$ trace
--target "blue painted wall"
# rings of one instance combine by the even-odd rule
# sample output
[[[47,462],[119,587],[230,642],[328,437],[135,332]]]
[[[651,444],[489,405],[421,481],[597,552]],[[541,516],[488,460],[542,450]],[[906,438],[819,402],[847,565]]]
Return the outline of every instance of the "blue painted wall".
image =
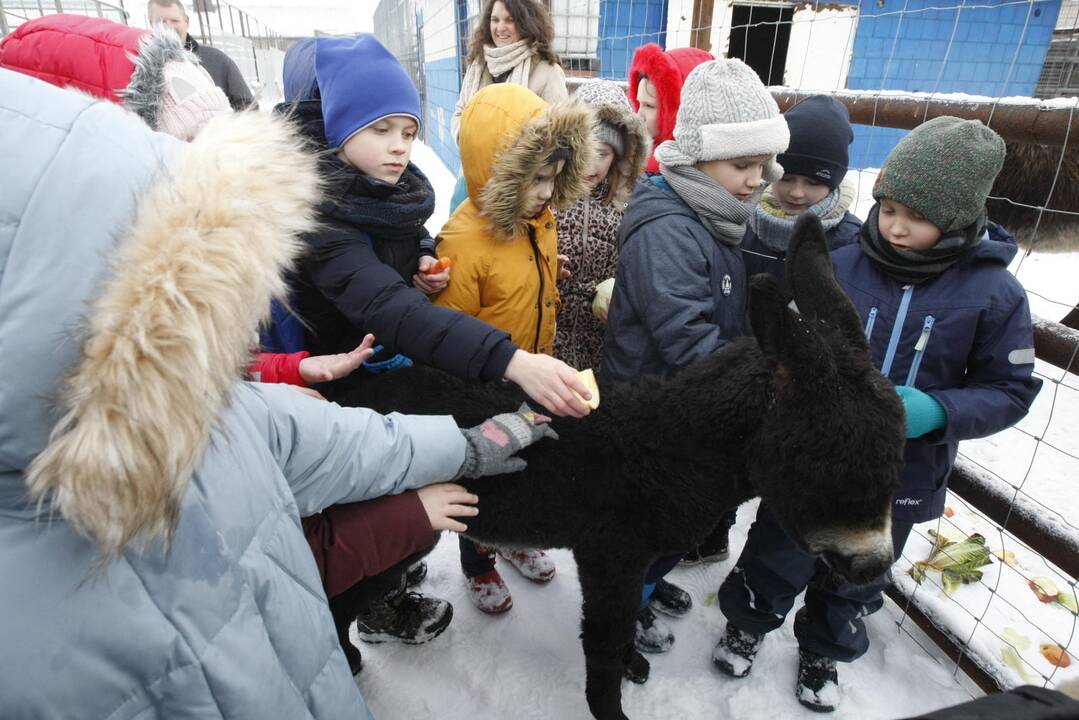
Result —
[[[1034,0],[1025,3],[1012,0],[980,0],[978,4],[992,7],[933,9],[940,0],[860,0],[860,11],[847,86],[852,89],[880,89],[1001,96],[1032,96],[1060,7],[1060,0]],[[878,167],[906,131],[857,125],[850,155],[851,167]]]
[[[627,79],[634,49],[652,41],[665,47],[668,0],[602,0],[600,4],[598,53],[600,62],[599,77],[621,80]]]
[[[455,173],[459,172],[460,158],[455,140],[451,137],[450,122],[460,91],[460,74],[458,58],[453,57],[427,62],[425,66],[427,90],[427,126],[430,130],[427,135],[427,143],[436,153],[449,170]]]

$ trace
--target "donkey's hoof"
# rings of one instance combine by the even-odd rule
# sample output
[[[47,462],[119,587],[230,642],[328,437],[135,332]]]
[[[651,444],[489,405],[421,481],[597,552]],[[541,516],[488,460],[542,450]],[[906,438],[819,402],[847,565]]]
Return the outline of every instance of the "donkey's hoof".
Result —
[[[648,679],[650,671],[650,664],[640,652],[634,650],[628,655],[624,669],[624,677],[632,682],[636,684],[644,684]]]

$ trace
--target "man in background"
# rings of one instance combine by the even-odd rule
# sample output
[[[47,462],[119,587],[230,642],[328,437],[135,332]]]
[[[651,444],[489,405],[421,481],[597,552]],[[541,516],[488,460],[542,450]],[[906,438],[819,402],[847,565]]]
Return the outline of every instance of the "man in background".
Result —
[[[223,52],[215,48],[199,44],[188,32],[189,19],[181,0],[149,0],[147,11],[148,18],[151,24],[164,23],[174,30],[183,42],[186,49],[196,55],[217,86],[223,90],[234,110],[246,109],[254,104],[254,99],[235,62]]]

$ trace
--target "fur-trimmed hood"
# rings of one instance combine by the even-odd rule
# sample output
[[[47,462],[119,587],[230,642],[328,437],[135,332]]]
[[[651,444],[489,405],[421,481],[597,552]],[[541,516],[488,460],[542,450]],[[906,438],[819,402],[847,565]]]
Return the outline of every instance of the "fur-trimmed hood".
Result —
[[[628,96],[634,110],[639,108],[637,93],[639,82],[642,77],[647,77],[655,87],[657,98],[656,134],[652,141],[653,149],[666,140],[672,140],[681,96],[682,85],[689,74],[697,65],[715,59],[709,52],[695,48],[678,48],[666,51],[656,43],[647,43],[636,50],[632,61],[628,84]],[[648,172],[659,172],[658,162],[650,154],[647,168]]]
[[[507,83],[486,86],[476,94],[464,110],[459,140],[463,171],[470,199],[498,233],[511,238],[526,233],[528,222],[520,218],[526,207],[525,192],[553,152],[559,148],[569,148],[570,157],[561,173],[556,177],[551,203],[556,209],[565,207],[589,192],[584,180],[595,162],[596,144],[594,137],[595,115],[589,107],[574,100],[549,105],[527,88]]]
[[[12,492],[10,472],[24,473],[31,497],[60,514],[110,559],[132,542],[171,536],[193,466],[198,462],[234,382],[248,363],[258,324],[268,316],[270,299],[284,294],[283,274],[299,250],[297,235],[310,229],[319,187],[315,159],[305,151],[288,123],[263,113],[244,113],[216,118],[191,145],[172,142],[115,108],[58,90],[53,104],[85,103],[93,132],[81,131],[78,119],[61,141],[49,137],[27,158],[53,157],[47,167],[20,167],[23,178],[12,181],[12,210],[19,230],[0,270],[8,282],[0,296],[0,343],[29,354],[0,373],[0,417],[21,416],[25,429],[0,420],[0,512],[27,508]],[[66,242],[55,239],[55,217],[73,222]],[[30,250],[41,255],[39,266],[27,266]],[[90,173],[86,157],[98,158]],[[77,330],[69,325],[87,314]],[[115,133],[99,130],[112,123]]]

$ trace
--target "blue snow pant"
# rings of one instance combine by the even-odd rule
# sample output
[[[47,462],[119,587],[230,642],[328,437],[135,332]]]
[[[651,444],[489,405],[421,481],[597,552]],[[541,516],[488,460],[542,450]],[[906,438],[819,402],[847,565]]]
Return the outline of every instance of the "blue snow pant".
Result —
[[[869,640],[862,618],[880,609],[883,604],[882,590],[888,583],[886,574],[865,585],[853,585],[834,573],[820,560],[801,551],[780,526],[775,517],[762,502],[736,565],[721,585],[718,594],[719,607],[728,621],[744,631],[760,634],[767,633],[781,626],[799,594],[806,590],[804,604],[795,617],[794,631],[800,648],[843,662],[854,661],[868,650]],[[912,528],[912,522],[893,520],[892,530],[894,553],[898,558]]]

